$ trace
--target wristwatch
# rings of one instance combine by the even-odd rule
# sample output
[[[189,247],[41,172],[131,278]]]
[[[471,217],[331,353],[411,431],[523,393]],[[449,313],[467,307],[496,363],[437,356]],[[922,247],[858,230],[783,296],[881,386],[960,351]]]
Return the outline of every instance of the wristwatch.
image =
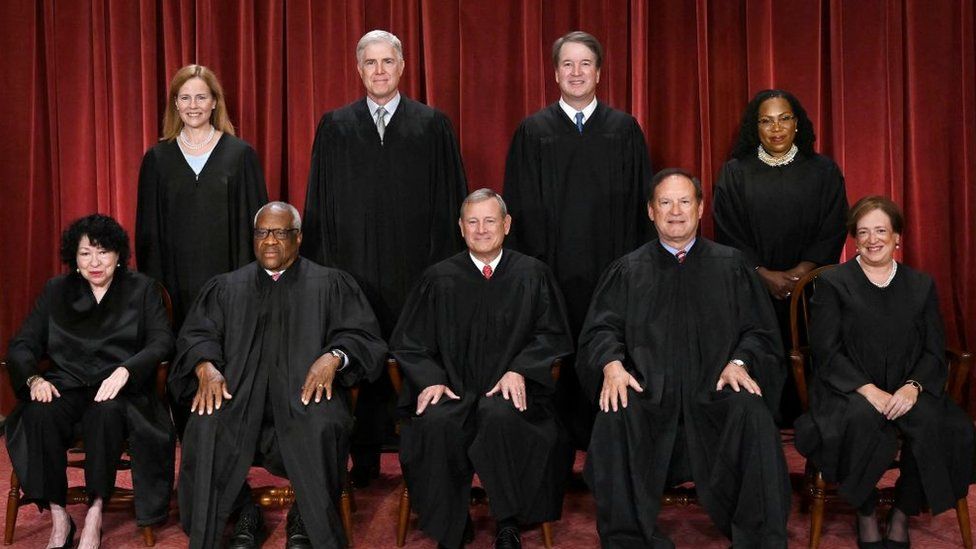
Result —
[[[745,363],[745,362],[739,359],[733,359],[728,362],[732,364],[736,365],[742,368],[748,372],[748,368]]]
[[[41,376],[36,374],[27,378],[26,383],[29,389],[33,387],[32,386],[37,380],[41,379]]]
[[[906,385],[910,385],[915,388],[917,389],[919,395],[923,392],[923,388],[921,384],[914,380],[910,379],[905,382]]]

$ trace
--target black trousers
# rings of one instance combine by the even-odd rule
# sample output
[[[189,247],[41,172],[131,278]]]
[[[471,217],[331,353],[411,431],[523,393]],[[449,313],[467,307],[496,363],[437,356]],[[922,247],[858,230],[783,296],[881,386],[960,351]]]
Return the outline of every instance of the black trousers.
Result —
[[[61,391],[61,396],[48,403],[30,401],[24,405],[21,421],[26,437],[29,460],[44,466],[30,468],[30,477],[20,479],[23,491],[27,497],[40,503],[52,503],[63,506],[66,502],[67,484],[67,451],[75,441],[77,420],[81,418],[81,437],[85,450],[85,481],[89,501],[100,496],[107,503],[114,491],[116,474],[123,446],[127,436],[124,394],[112,400],[96,403],[93,399],[97,391],[96,387]]]

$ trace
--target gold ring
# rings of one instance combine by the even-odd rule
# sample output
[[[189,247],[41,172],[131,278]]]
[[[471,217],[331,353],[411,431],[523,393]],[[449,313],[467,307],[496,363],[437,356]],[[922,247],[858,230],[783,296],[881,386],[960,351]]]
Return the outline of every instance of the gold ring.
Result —
[[[316,386],[319,388],[323,388],[324,386],[325,385],[321,383]]]

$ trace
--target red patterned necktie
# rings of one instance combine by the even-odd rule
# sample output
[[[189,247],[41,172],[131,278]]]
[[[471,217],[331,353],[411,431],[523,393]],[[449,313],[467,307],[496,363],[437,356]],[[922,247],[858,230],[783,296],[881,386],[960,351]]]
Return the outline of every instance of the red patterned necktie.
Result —
[[[491,266],[486,264],[483,268],[482,271],[483,274],[486,279],[490,279],[493,273]]]
[[[679,263],[679,264],[683,263],[686,257],[687,253],[687,251],[683,249],[680,249],[675,255]]]

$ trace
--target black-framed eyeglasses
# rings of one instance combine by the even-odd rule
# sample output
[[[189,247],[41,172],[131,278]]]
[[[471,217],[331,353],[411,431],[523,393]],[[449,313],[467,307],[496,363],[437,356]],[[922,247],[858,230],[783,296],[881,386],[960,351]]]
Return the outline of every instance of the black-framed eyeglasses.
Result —
[[[257,240],[264,240],[271,233],[277,241],[282,241],[289,239],[293,233],[296,233],[300,230],[296,228],[280,229],[255,228],[253,231],[253,237]]]

